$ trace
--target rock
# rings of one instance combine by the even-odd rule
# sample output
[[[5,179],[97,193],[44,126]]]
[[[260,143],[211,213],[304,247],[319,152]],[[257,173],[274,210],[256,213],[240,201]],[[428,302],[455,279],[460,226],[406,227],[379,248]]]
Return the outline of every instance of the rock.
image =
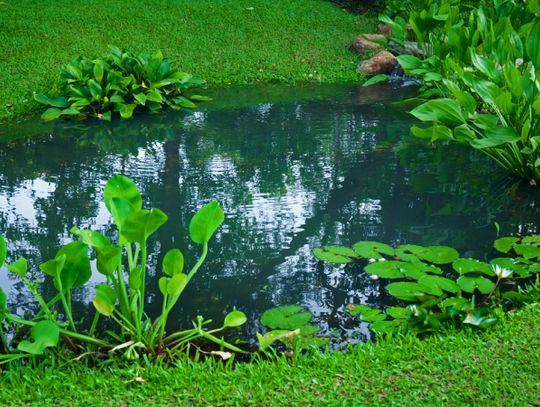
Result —
[[[391,26],[382,23],[378,25],[378,27],[379,31],[386,36],[391,36],[393,31]]]
[[[352,46],[352,50],[358,54],[363,55],[367,52],[371,50],[380,50],[384,46],[376,42],[370,40],[381,40],[385,41],[386,37],[381,34],[366,34],[357,38]]]
[[[369,76],[372,76],[380,74],[390,74],[395,67],[396,67],[398,63],[396,57],[388,51],[381,51],[373,57],[367,60],[363,61],[358,65],[357,72],[360,73],[364,73]]]
[[[417,42],[409,41],[405,41],[404,45],[402,46],[390,41],[388,45],[400,55],[413,55],[419,57],[425,56],[424,52],[419,46]]]

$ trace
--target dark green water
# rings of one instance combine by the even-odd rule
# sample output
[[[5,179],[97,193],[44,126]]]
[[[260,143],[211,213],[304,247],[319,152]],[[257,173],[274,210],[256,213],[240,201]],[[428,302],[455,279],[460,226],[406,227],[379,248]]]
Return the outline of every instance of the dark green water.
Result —
[[[496,232],[493,223],[498,222],[503,233],[536,231],[539,217],[535,191],[515,184],[487,159],[458,145],[437,149],[409,137],[410,116],[390,102],[414,95],[415,88],[382,86],[365,89],[351,86],[329,86],[321,87],[247,87],[214,91],[217,100],[196,112],[142,118],[111,124],[65,124],[43,125],[38,120],[6,126],[0,132],[1,138],[13,140],[0,144],[0,229],[9,241],[10,260],[24,255],[33,267],[54,255],[61,244],[71,240],[68,230],[74,225],[109,232],[111,220],[101,201],[102,188],[110,176],[121,172],[134,180],[144,193],[146,207],[159,207],[171,218],[151,242],[151,265],[161,264],[162,255],[171,247],[180,247],[192,265],[196,256],[187,234],[190,217],[201,205],[214,198],[220,201],[226,213],[226,222],[212,242],[208,261],[189,287],[177,311],[174,324],[186,326],[197,313],[220,320],[226,311],[235,307],[246,312],[251,321],[248,329],[252,334],[262,311],[273,306],[292,303],[308,307],[323,330],[358,328],[342,309],[349,303],[383,304],[389,301],[380,285],[353,267],[332,267],[318,263],[311,254],[312,248],[326,244],[351,244],[359,240],[377,240],[392,244],[450,244],[471,257],[482,258],[488,254]],[[25,289],[3,269],[0,280],[15,311],[21,312],[34,307]],[[148,282],[149,302],[156,309],[161,306],[156,277]],[[79,316],[88,312],[87,304],[93,295],[91,288],[77,294]],[[47,281],[41,286],[46,296],[52,295],[52,286]],[[97,272],[92,281],[101,281]]]

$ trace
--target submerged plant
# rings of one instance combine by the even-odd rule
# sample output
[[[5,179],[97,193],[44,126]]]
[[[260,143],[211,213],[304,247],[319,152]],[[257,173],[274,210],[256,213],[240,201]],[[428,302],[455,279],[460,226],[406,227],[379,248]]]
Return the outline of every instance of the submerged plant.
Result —
[[[538,284],[516,290],[518,280],[526,281],[540,272],[540,234],[523,238],[513,237],[498,238],[494,243],[495,250],[513,257],[499,257],[487,262],[469,258],[461,258],[455,249],[445,246],[432,246],[402,245],[395,248],[382,243],[366,241],[356,243],[352,248],[337,246],[328,246],[314,250],[315,257],[330,263],[344,264],[368,260],[364,270],[375,280],[380,280],[390,295],[404,305],[389,307],[383,310],[356,304],[348,304],[348,312],[371,324],[371,329],[378,334],[390,334],[400,332],[422,333],[436,331],[450,324],[475,326],[484,329],[496,323],[502,307],[538,298]],[[392,280],[387,285],[386,280]]]
[[[70,338],[69,343],[80,343],[116,351],[123,349],[127,357],[136,358],[140,353],[172,355],[187,348],[195,340],[206,340],[232,352],[244,352],[240,348],[215,335],[226,329],[241,326],[246,322],[246,315],[236,309],[226,315],[221,327],[209,330],[206,326],[212,322],[198,315],[191,329],[167,333],[167,323],[172,310],[190,281],[195,276],[206,259],[209,241],[224,219],[224,214],[217,202],[213,201],[201,208],[193,217],[190,223],[189,231],[192,241],[202,247],[200,257],[188,272],[185,268],[184,257],[180,249],[171,249],[164,257],[162,267],[163,274],[158,283],[162,298],[162,311],[154,320],[145,312],[148,265],[147,241],[167,220],[167,216],[158,209],[142,209],[142,196],[135,184],[126,176],[116,175],[107,182],[104,191],[104,201],[117,227],[117,238],[115,243],[100,233],[89,229],[72,228],[71,232],[81,239],[61,247],[54,258],[40,265],[40,270],[45,274],[45,278],[51,278],[58,293],[52,298],[43,298],[39,289],[40,280],[30,280],[27,275],[27,261],[23,257],[6,266],[10,271],[18,275],[38,302],[41,310],[31,319],[25,319],[11,314],[6,305],[6,295],[0,288],[0,314],[3,326],[30,327],[30,337],[10,347],[4,334],[2,340],[5,354],[1,358],[7,361],[33,354],[42,354],[46,348],[55,346],[61,337]],[[95,259],[97,271],[105,276],[107,283],[95,285],[95,295],[92,301],[96,311],[88,331],[78,332],[85,318],[73,315],[72,302],[72,292],[86,286],[92,274],[90,251]],[[107,318],[116,324],[118,329],[105,335],[96,331],[100,318]],[[0,265],[4,263],[6,256],[6,245],[4,239],[0,237]],[[16,338],[27,336],[23,331]]]
[[[117,113],[122,119],[128,119],[137,111],[159,112],[165,107],[177,110],[197,107],[194,102],[211,100],[208,97],[194,94],[186,95],[189,90],[203,85],[205,81],[174,68],[172,62],[158,51],[153,54],[125,52],[114,46],[109,46],[110,53],[104,57],[95,59],[78,58],[61,69],[59,85],[51,93],[59,96],[51,97],[41,94],[34,96],[35,101],[51,107],[43,113],[42,118],[47,121],[63,118],[88,116],[108,121]]]

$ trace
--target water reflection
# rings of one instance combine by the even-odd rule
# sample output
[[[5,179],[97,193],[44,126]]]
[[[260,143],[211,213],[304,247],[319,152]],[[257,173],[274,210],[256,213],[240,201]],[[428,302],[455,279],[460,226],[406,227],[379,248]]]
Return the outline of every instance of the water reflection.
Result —
[[[371,281],[355,267],[329,267],[315,262],[310,249],[323,244],[349,244],[360,239],[379,240],[389,243],[450,244],[472,256],[483,257],[495,235],[494,220],[501,224],[504,233],[534,231],[539,216],[534,193],[509,181],[489,160],[461,147],[434,148],[408,138],[411,117],[389,102],[413,94],[412,88],[332,86],[315,88],[274,88],[272,99],[258,100],[253,88],[220,90],[217,103],[193,113],[136,118],[129,122],[45,125],[34,122],[8,126],[0,136],[12,140],[0,145],[0,225],[13,256],[26,256],[34,267],[53,256],[60,245],[71,239],[68,232],[71,226],[90,227],[110,234],[110,218],[100,201],[103,185],[112,174],[122,173],[135,180],[143,192],[146,206],[162,208],[171,218],[151,243],[151,265],[161,264],[163,254],[172,247],[180,247],[192,265],[196,254],[186,234],[190,217],[202,204],[214,198],[220,201],[227,215],[225,224],[212,242],[208,261],[187,292],[173,323],[186,326],[197,313],[220,320],[225,311],[237,307],[256,320],[262,311],[274,305],[293,303],[308,306],[324,329],[340,328],[348,332],[354,325],[342,310],[347,303],[386,304],[389,300],[379,282]],[[20,313],[33,307],[21,285],[3,274],[0,283],[5,288],[12,287],[9,300]],[[149,283],[150,304],[160,307],[160,296],[155,279]],[[86,313],[91,290],[77,294],[80,314]],[[53,289],[48,280],[41,287],[47,297]],[[39,137],[24,138],[33,132]],[[254,322],[247,329],[256,330]]]

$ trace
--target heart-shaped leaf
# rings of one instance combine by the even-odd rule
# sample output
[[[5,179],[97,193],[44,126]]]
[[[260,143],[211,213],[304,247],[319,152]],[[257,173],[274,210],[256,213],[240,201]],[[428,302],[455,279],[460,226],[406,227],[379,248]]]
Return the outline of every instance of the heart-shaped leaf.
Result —
[[[60,331],[56,324],[50,321],[40,321],[31,328],[31,336],[33,341],[24,340],[20,342],[17,348],[20,351],[36,355],[41,355],[46,348],[56,346],[59,340]]]
[[[163,269],[164,273],[170,276],[177,274],[182,273],[184,266],[184,257],[182,253],[179,249],[170,249],[164,257],[163,262]]]
[[[237,327],[242,325],[247,321],[247,317],[246,316],[243,312],[236,310],[233,311],[227,314],[224,320],[223,328],[228,328]]]
[[[201,208],[194,216],[191,220],[189,228],[191,238],[194,242],[202,245],[208,242],[216,230],[224,220],[224,214],[217,201],[212,201]]]
[[[276,329],[293,330],[308,324],[312,317],[312,314],[308,312],[304,312],[302,307],[295,305],[285,305],[265,311],[261,317],[261,323],[265,326],[272,329]]]

